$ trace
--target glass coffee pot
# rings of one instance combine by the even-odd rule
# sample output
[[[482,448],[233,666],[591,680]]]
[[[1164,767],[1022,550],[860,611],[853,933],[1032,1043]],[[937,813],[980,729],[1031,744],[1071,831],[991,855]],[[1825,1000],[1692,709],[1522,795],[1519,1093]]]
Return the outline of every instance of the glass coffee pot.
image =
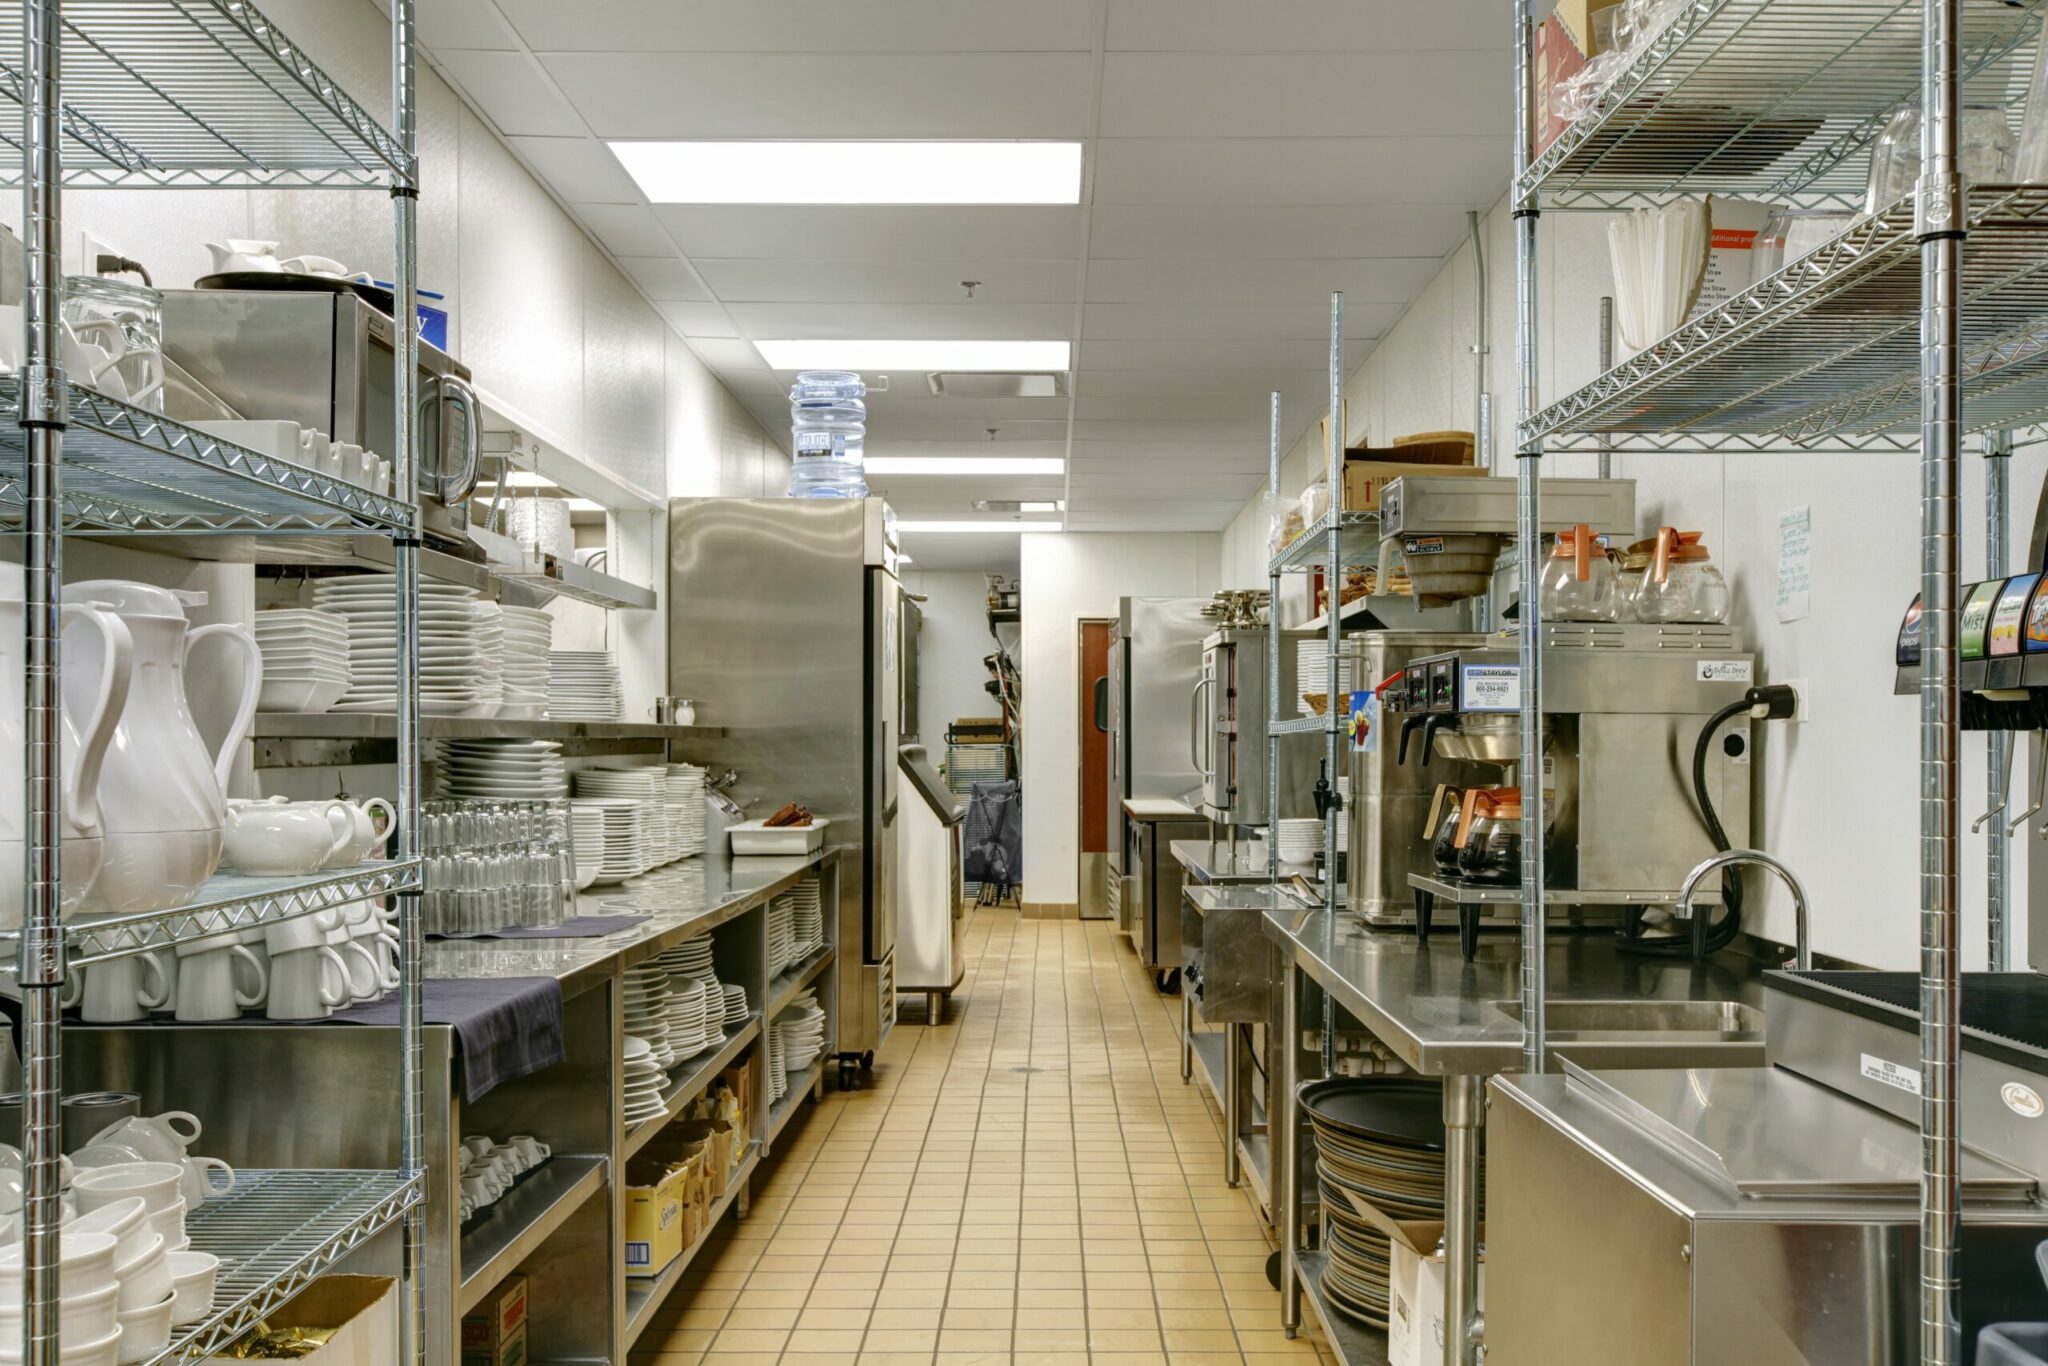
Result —
[[[1457,842],[1459,874],[1465,881],[1498,885],[1519,883],[1522,841],[1522,796],[1519,787],[1469,788],[1462,804]]]
[[[1559,532],[1540,579],[1540,603],[1544,621],[1613,622],[1621,616],[1623,605],[1616,568],[1587,524]]]
[[[1726,621],[1731,604],[1727,583],[1701,540],[1702,533],[1661,526],[1654,540],[1629,547],[1631,556],[1640,548],[1649,548],[1652,558],[1636,589],[1632,604],[1636,620],[1648,623],[1720,623]]]

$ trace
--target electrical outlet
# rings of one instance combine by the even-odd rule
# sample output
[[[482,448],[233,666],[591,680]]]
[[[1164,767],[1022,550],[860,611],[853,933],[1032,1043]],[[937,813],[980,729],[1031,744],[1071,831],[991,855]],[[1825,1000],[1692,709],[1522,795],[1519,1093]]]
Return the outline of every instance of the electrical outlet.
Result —
[[[79,259],[70,266],[70,273],[88,276],[97,274],[97,260],[102,255],[122,255],[118,248],[97,237],[89,231],[82,231],[79,235]]]
[[[1809,685],[1806,679],[1780,680],[1780,685],[1794,690],[1797,698],[1795,714],[1789,719],[1796,723],[1803,723],[1808,720],[1808,699]]]

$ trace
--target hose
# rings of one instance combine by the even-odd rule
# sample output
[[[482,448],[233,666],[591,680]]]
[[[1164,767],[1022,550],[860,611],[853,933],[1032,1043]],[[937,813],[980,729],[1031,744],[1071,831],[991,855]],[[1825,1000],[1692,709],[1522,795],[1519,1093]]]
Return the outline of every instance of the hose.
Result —
[[[1758,696],[1762,690],[1751,689],[1740,702],[1730,703],[1711,715],[1701,731],[1694,747],[1691,769],[1693,793],[1701,818],[1716,852],[1728,852],[1732,847],[1709,796],[1706,781],[1706,762],[1715,734],[1730,720],[1750,713],[1764,700]],[[1709,955],[1729,946],[1740,932],[1743,894],[1739,868],[1723,869],[1722,914],[1710,924],[1705,947]],[[1692,954],[1690,934],[1621,940],[1623,949],[1650,954]],[[1695,913],[1708,914],[1708,908],[1702,907]]]

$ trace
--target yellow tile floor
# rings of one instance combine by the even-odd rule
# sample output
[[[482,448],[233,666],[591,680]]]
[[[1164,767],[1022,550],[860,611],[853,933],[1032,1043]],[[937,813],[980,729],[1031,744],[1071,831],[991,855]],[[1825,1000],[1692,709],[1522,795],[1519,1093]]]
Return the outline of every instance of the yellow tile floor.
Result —
[[[1314,1366],[1325,1355],[1307,1331],[1292,1341],[1279,1330],[1279,1298],[1263,1274],[1270,1241],[1248,1195],[1223,1184],[1220,1117],[1203,1086],[1179,1080],[1178,999],[1159,996],[1127,943],[1104,922],[1020,920],[1013,909],[972,911],[967,976],[938,1029],[917,1022],[922,1008],[910,1006],[863,1090],[828,1097],[793,1123],[774,1159],[757,1171],[749,1217],[724,1223],[635,1346],[636,1366],[1036,1366],[1222,1366],[1226,1363]]]

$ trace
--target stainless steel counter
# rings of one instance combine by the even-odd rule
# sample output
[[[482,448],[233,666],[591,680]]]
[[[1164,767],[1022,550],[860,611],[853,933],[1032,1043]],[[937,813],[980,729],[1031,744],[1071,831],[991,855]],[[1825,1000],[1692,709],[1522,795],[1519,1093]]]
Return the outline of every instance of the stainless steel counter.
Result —
[[[1262,841],[1238,841],[1176,840],[1169,845],[1169,853],[1185,870],[1191,882],[1202,885],[1266,884],[1269,874],[1267,845]],[[1313,863],[1297,865],[1282,863],[1280,869],[1282,878],[1313,871]]]

